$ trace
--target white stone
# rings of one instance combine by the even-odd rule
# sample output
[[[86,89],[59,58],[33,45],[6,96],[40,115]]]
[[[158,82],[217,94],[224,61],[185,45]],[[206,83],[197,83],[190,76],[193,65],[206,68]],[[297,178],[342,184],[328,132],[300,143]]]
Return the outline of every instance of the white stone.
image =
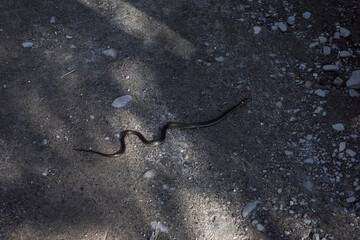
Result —
[[[168,228],[164,225],[161,223],[156,221],[152,221],[150,224],[153,229],[156,230],[158,229],[161,233],[162,232],[168,234],[169,232]]]
[[[341,142],[339,145],[339,152],[343,152],[346,148],[346,142]]]
[[[261,201],[257,200],[250,202],[246,204],[242,210],[242,214],[243,218],[245,218],[255,209],[257,205],[261,203]]]
[[[332,127],[334,130],[339,131],[344,131],[345,128],[343,124],[341,123],[336,123],[338,124],[333,124]]]
[[[143,178],[147,179],[151,179],[152,178],[156,175],[154,170],[148,170],[148,171],[144,173]]]
[[[350,197],[346,199],[347,203],[352,203],[356,201],[356,197],[352,196],[353,197]]]
[[[327,38],[323,36],[320,36],[318,39],[321,44],[323,44],[327,42]]]
[[[341,78],[337,77],[333,82],[333,84],[337,86],[341,86],[343,84],[343,80]]]
[[[265,231],[265,227],[261,224],[260,223],[256,225],[258,231]]]
[[[46,145],[48,143],[47,139],[43,139],[42,142],[43,145]]]
[[[95,116],[93,115],[88,116],[91,118],[89,119],[93,119],[91,120],[95,119]]]
[[[65,38],[69,40],[73,38],[71,35],[66,35]]]
[[[323,53],[324,55],[328,55],[331,54],[331,47],[327,46],[323,46]]]
[[[261,27],[257,26],[255,26],[253,27],[254,33],[255,35],[259,34],[261,30]]]
[[[313,234],[312,240],[320,240],[320,235],[318,233],[314,233],[316,234]]]
[[[347,37],[351,34],[349,30],[343,27],[340,27],[340,36],[346,38]]]
[[[224,57],[220,56],[221,57],[217,57],[214,59],[218,62],[223,62],[224,61]]]
[[[314,91],[314,94],[320,96],[321,97],[325,97],[326,96],[326,92],[321,89],[318,89]]]
[[[305,19],[309,19],[311,17],[311,13],[309,12],[304,12],[302,15],[303,18]]]
[[[339,69],[339,67],[335,65],[324,65],[323,68],[324,71],[338,71]]]
[[[117,56],[117,51],[115,49],[111,48],[109,49],[107,49],[102,52],[104,55],[109,56],[115,59]]]
[[[26,48],[34,46],[33,45],[33,43],[31,42],[24,42],[20,45],[22,45],[22,47]]]
[[[356,152],[354,152],[354,151],[350,149],[346,149],[345,153],[349,156],[351,157],[355,157],[356,156]]]
[[[358,89],[360,89],[360,70],[356,70],[358,71],[353,71],[351,76],[349,80],[346,82],[346,86],[349,88]]]
[[[51,22],[52,24],[56,22],[56,17],[54,16],[52,16],[50,20],[50,24]]]
[[[287,19],[287,23],[290,25],[294,25],[295,23],[295,16],[289,16]]]
[[[129,102],[133,99],[132,98],[130,95],[124,95],[126,96],[122,96],[115,99],[111,105],[114,107],[119,108],[123,107]]]
[[[279,22],[278,24],[278,28],[283,32],[287,31],[287,27],[286,23],[282,22]]]
[[[349,96],[352,97],[359,97],[360,95],[357,91],[353,89],[349,89]]]
[[[340,50],[339,55],[341,57],[350,57],[353,55],[348,51],[343,51],[345,50],[341,51]]]
[[[304,219],[304,223],[308,225],[311,224],[312,221],[308,219]]]

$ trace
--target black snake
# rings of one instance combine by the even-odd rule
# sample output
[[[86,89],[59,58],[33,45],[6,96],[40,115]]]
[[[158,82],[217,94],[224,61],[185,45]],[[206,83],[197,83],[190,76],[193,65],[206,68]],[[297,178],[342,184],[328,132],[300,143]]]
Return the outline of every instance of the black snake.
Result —
[[[98,154],[102,156],[109,157],[115,157],[124,153],[126,146],[125,141],[125,137],[129,135],[135,135],[145,144],[153,146],[157,146],[163,143],[166,137],[166,131],[171,128],[190,129],[196,129],[208,127],[214,125],[222,120],[227,116],[238,108],[247,104],[252,99],[248,98],[245,98],[237,104],[229,109],[219,116],[213,119],[208,121],[189,124],[188,123],[168,122],[164,125],[161,131],[160,137],[158,139],[148,140],[143,136],[140,132],[132,130],[125,130],[120,133],[120,149],[114,153],[106,154],[108,153],[103,153],[98,151],[85,149],[79,149],[75,148],[74,150],[93,153]]]

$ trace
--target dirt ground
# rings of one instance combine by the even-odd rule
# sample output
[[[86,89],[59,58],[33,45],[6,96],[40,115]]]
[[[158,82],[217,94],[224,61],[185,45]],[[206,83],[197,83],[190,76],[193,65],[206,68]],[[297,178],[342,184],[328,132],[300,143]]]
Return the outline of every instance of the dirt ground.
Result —
[[[230,1],[66,0],[2,0],[0,7],[0,239],[225,239],[323,239],[359,239],[360,201],[360,98],[356,96],[360,91],[345,86],[353,72],[360,69],[360,7],[358,1],[336,0],[305,1],[251,0]],[[163,145],[155,147],[146,146],[135,137],[128,137],[126,153],[116,158],[107,158],[94,154],[74,151],[73,148],[95,149],[110,153],[119,149],[118,133],[126,129],[138,130],[150,139],[159,135],[159,130],[167,121],[190,122],[206,121],[219,115],[245,97],[253,98],[251,102],[214,126],[196,130],[170,130]],[[126,95],[131,96],[131,101],[119,108],[112,106],[114,99]]]

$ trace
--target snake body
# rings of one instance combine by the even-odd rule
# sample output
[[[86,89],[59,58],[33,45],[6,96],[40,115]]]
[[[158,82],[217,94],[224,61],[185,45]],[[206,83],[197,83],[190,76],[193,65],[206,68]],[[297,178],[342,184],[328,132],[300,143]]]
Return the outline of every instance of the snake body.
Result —
[[[109,154],[100,152],[95,150],[85,149],[81,149],[75,148],[74,150],[93,153],[106,157],[116,157],[124,153],[126,148],[125,140],[126,136],[131,135],[136,135],[144,144],[153,146],[157,146],[163,143],[166,137],[166,133],[168,129],[174,128],[185,129],[197,129],[202,128],[209,127],[216,124],[221,121],[230,114],[240,107],[246,105],[252,99],[248,98],[245,98],[237,104],[229,109],[219,116],[213,119],[204,122],[192,123],[190,124],[186,123],[172,122],[168,122],[162,127],[161,132],[159,139],[147,140],[140,132],[132,130],[125,130],[120,133],[120,149],[114,153]]]

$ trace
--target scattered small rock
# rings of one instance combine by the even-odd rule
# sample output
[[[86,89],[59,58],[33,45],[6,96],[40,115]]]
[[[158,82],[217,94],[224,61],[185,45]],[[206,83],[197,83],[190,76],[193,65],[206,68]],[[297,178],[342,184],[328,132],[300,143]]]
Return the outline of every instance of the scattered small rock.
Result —
[[[282,108],[283,105],[282,102],[276,102],[276,107],[281,108]]]
[[[352,97],[360,97],[360,95],[357,91],[353,89],[349,89],[349,96]]]
[[[287,23],[290,25],[294,25],[295,23],[295,16],[289,16],[287,19]]]
[[[354,151],[350,149],[346,149],[345,153],[349,156],[351,157],[355,157],[356,156],[356,152],[354,152]]]
[[[339,131],[344,131],[345,128],[343,124],[341,123],[336,123],[338,124],[333,124],[332,127],[334,130]]]
[[[154,170],[148,170],[148,171],[144,173],[143,178],[147,179],[151,179],[152,178],[156,175]]]
[[[309,47],[309,48],[313,48],[319,45],[321,43],[317,42],[314,42],[310,44]]]
[[[339,69],[339,67],[335,65],[324,65],[323,68],[324,71],[338,71]]]
[[[288,156],[292,156],[293,154],[293,152],[291,151],[285,150],[285,154]]]
[[[152,221],[150,224],[153,229],[156,230],[156,229],[161,230],[159,231],[167,234],[169,233],[169,232],[167,227],[161,223],[157,221]]]
[[[28,48],[33,46],[33,43],[31,42],[24,42],[21,44],[23,48]]]
[[[56,22],[56,17],[54,16],[52,16],[50,20],[50,24],[51,22],[52,24]]]
[[[327,42],[327,38],[323,36],[320,36],[318,39],[321,44],[323,44]]]
[[[73,38],[71,35],[66,35],[65,38],[69,40]]]
[[[331,47],[327,46],[323,46],[323,54],[326,55],[330,55],[331,53]]]
[[[326,92],[325,91],[321,89],[318,89],[314,91],[314,94],[320,96],[321,97],[325,97],[326,96]]]
[[[111,105],[114,107],[119,108],[123,107],[132,100],[132,97],[129,95],[124,95],[126,96],[122,96],[115,99]]]
[[[333,84],[337,86],[341,86],[343,84],[343,80],[341,78],[337,77],[333,82]]]
[[[214,59],[218,62],[223,62],[224,61],[224,57],[220,56],[221,57],[217,57]]]
[[[346,86],[349,88],[358,89],[360,89],[360,70],[356,70],[358,71],[353,71],[351,76],[349,80],[346,82]]]
[[[311,13],[309,12],[304,12],[302,15],[303,18],[305,19],[309,19],[311,17]]]
[[[340,51],[339,54],[340,57],[350,57],[353,55],[348,51],[342,50],[344,51]]]
[[[346,199],[347,203],[352,203],[356,201],[356,197],[352,196],[353,197],[350,197]]]
[[[256,225],[257,230],[260,231],[265,231],[265,227],[261,224],[260,223]]]
[[[255,35],[259,34],[261,30],[261,27],[257,26],[255,26],[253,27],[254,33]]]
[[[320,235],[318,233],[314,233],[316,234],[313,234],[312,239],[313,240],[320,240]]]
[[[244,219],[245,218],[255,209],[257,205],[261,203],[261,201],[257,200],[250,202],[245,205],[242,211],[242,215]]]
[[[109,49],[107,49],[102,52],[104,55],[109,56],[115,59],[116,59],[117,55],[117,51],[115,49],[111,48]]]
[[[303,185],[307,190],[312,191],[313,185],[313,183],[311,181],[307,181],[303,183]]]
[[[341,142],[339,145],[339,152],[343,152],[346,148],[346,142]]]
[[[314,162],[315,161],[311,158],[307,158],[309,159],[305,159],[304,162],[305,163],[309,164],[313,164]]]
[[[43,145],[47,145],[48,142],[47,139],[43,139],[42,142]]]
[[[95,119],[95,116],[93,115],[88,116],[91,118],[89,119],[93,119],[91,120]]]
[[[311,81],[306,81],[304,85],[306,88],[311,88],[313,84]]]
[[[351,34],[349,30],[343,27],[340,27],[339,31],[340,29],[340,36],[345,38],[349,36]]]
[[[286,32],[287,31],[287,27],[286,23],[282,22],[280,22],[278,23],[278,27],[282,32]]]

